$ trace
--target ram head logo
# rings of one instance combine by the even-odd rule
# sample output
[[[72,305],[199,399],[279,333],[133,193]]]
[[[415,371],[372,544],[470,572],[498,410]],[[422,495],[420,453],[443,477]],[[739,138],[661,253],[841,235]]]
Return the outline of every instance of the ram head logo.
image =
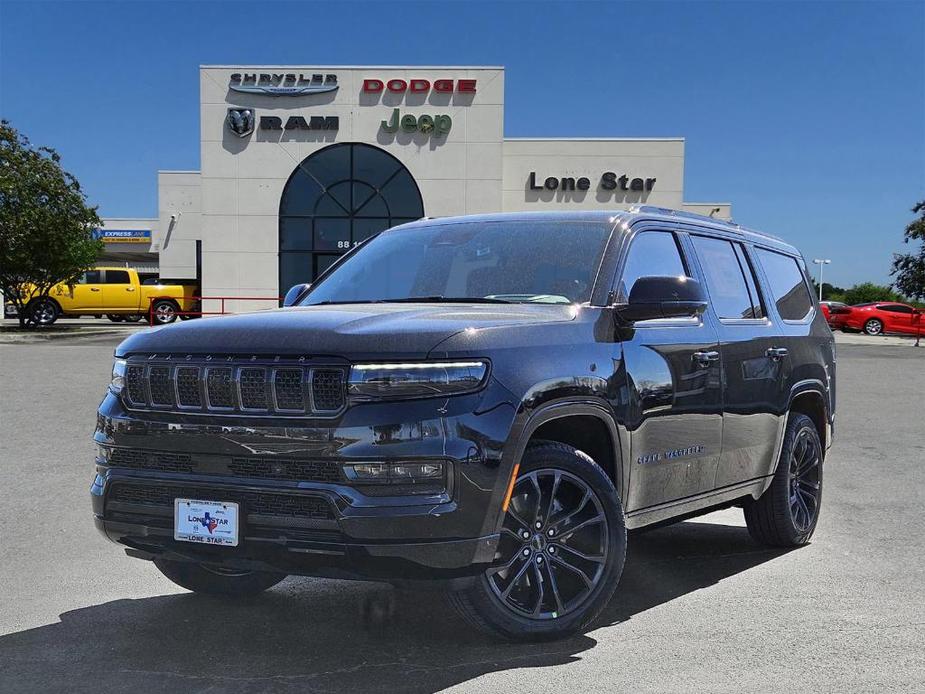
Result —
[[[240,108],[229,108],[227,115],[227,123],[230,130],[239,137],[247,137],[254,131],[256,120],[254,109]]]

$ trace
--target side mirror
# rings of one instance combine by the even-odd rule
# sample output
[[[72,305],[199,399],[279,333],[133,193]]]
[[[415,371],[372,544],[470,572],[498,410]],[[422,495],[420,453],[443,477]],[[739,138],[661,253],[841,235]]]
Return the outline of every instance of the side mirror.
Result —
[[[303,283],[301,284],[297,284],[290,288],[286,294],[283,301],[283,306],[286,307],[292,306],[298,304],[301,299],[306,295],[312,285]]]
[[[627,323],[654,319],[694,317],[703,313],[707,306],[707,298],[699,282],[691,278],[682,276],[645,276],[638,279],[632,287],[626,304],[619,304],[615,308],[619,317]]]

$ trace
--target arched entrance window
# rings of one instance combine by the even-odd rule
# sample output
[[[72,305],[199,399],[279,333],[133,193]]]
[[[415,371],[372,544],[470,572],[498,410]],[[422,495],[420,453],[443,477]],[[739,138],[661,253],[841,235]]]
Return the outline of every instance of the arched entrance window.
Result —
[[[337,258],[359,242],[384,229],[422,217],[424,213],[422,199],[416,182],[400,161],[382,149],[360,143],[342,143],[324,148],[304,159],[291,175],[282,193],[279,211],[279,291],[284,294],[293,284],[312,281]]]

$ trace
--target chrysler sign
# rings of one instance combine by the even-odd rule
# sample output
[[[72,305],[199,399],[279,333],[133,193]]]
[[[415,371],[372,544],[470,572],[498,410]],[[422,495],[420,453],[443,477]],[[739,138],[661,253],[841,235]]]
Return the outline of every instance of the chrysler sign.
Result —
[[[333,74],[273,73],[235,73],[230,76],[229,89],[238,92],[269,95],[274,96],[296,96],[321,93],[332,92],[338,89],[337,76]]]

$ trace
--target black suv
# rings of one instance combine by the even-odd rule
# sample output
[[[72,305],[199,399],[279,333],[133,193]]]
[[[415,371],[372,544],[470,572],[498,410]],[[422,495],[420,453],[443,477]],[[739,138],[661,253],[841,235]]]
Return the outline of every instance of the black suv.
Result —
[[[183,323],[134,334],[117,348],[110,388],[98,411],[96,475],[91,491],[96,524],[131,556],[151,560],[169,579],[193,591],[239,596],[266,590],[289,574],[381,580],[421,588],[420,579],[443,581],[455,606],[474,625],[511,638],[551,639],[586,627],[614,594],[624,563],[627,530],[741,505],[752,537],[763,545],[794,546],[809,541],[820,513],[823,459],[832,439],[835,399],[835,349],[832,335],[813,298],[803,259],[793,247],[774,237],[704,217],[647,206],[627,212],[493,215],[424,220],[380,232],[341,258],[312,285],[293,287],[283,309]]]

